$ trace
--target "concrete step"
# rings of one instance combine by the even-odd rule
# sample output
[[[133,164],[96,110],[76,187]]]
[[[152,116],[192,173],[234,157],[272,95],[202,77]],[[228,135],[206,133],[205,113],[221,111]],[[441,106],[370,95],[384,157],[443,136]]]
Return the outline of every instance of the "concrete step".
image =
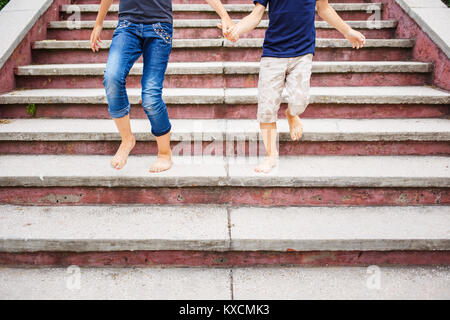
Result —
[[[43,156],[37,151],[35,156],[2,156],[0,160],[0,204],[57,206],[64,205],[109,205],[113,204],[160,205],[179,205],[208,204],[240,206],[381,206],[403,206],[450,205],[448,162],[448,157],[388,156],[316,156],[282,157],[281,166],[268,175],[254,173],[253,168],[262,159],[228,157],[224,159],[216,156],[194,157],[185,156],[175,158],[175,166],[168,172],[161,174],[149,174],[148,170],[155,157],[131,156],[124,170],[118,172],[109,167],[111,156]],[[446,257],[424,256],[418,253],[409,257],[398,258],[370,256],[375,259],[363,260],[370,264],[393,259],[425,264],[429,261],[449,261]],[[282,260],[298,264],[305,258],[300,256],[293,259]],[[360,256],[354,255],[343,257],[349,263]],[[269,257],[260,256],[252,260],[255,264]],[[227,258],[212,255],[211,260]],[[335,261],[335,257],[327,256],[328,261]],[[212,148],[214,152],[221,153],[220,148]],[[35,144],[37,150],[42,146]]]
[[[217,28],[217,24],[220,23],[220,19],[175,19],[173,24],[174,28]],[[68,29],[72,31],[77,28],[84,29],[92,29],[95,24],[95,20],[90,21],[81,21],[77,22],[69,21],[53,21],[49,22],[49,29]],[[362,21],[348,21],[347,23],[353,28],[370,29],[374,27],[374,22],[364,20]],[[393,20],[378,20],[376,26],[380,28],[397,28],[397,21]],[[103,26],[104,30],[117,28],[118,21],[105,20]],[[334,28],[325,21],[316,21],[315,24],[316,28],[332,29],[330,28]],[[269,24],[269,20],[263,20],[256,28],[267,28]],[[233,20],[236,23],[240,20]]]
[[[287,121],[279,121],[279,151],[281,155],[446,155],[450,155],[450,121],[442,119],[399,119],[361,120],[305,119],[302,143],[291,142]],[[86,154],[111,155],[116,152],[120,139],[112,120],[56,119],[17,119],[3,122],[0,126],[0,154]],[[181,141],[184,147],[196,154],[200,153],[199,147],[207,149],[209,144],[219,144],[230,154],[250,155],[251,146],[258,148],[256,141],[261,140],[258,124],[255,120],[192,120],[174,119],[172,123],[172,143],[175,149]],[[132,153],[133,155],[156,154],[157,148],[154,136],[150,134],[149,120],[132,120],[132,128],[138,142]]]
[[[220,20],[215,19],[186,19],[178,20],[174,20],[174,39],[189,38],[222,38],[222,31],[216,27]],[[80,21],[76,22],[70,21],[51,21],[47,33],[47,39],[66,40],[80,40],[89,39],[94,25],[96,21]],[[354,28],[360,30],[368,38],[393,38],[397,24],[396,20],[383,20],[374,22],[368,21],[350,21],[347,23]],[[324,21],[315,21],[317,37],[322,38],[344,38],[341,34]],[[241,36],[243,38],[263,38],[268,24],[268,20],[263,20],[257,28],[257,29]],[[117,25],[117,21],[108,20],[104,22],[102,37],[104,39],[111,39]]]
[[[311,88],[311,103],[331,103],[354,104],[426,104],[430,103],[441,104],[448,104],[450,101],[450,93],[428,87],[404,87],[401,86],[397,87],[341,87]],[[247,104],[257,103],[257,88],[247,88],[243,89],[225,89],[225,103],[230,104],[240,103]],[[318,94],[323,91],[327,93],[322,96]]]
[[[246,38],[235,43],[222,39],[174,39],[171,56],[171,62],[246,61],[259,61],[262,53],[263,38]],[[318,38],[316,44],[316,61],[408,61],[411,56],[411,49],[414,45],[414,39],[367,39],[365,48],[358,50],[351,48],[351,44],[345,39]],[[90,49],[88,40],[44,40],[33,42],[33,61],[37,64],[70,63],[100,63],[106,61],[111,41],[107,40],[103,41],[102,50],[94,54]]]
[[[368,61],[364,62],[352,61],[335,62],[329,61],[313,61],[313,73],[414,73],[427,73],[432,71],[432,64],[428,63],[409,61]],[[259,62],[195,62],[191,63],[169,63],[167,70],[166,75],[188,75],[211,74],[222,74],[237,75],[242,74],[246,75],[259,73]],[[19,66],[16,71],[16,75],[21,76],[103,76],[106,64],[51,64],[49,65],[29,65]],[[143,63],[136,63],[130,71],[130,75],[142,75]]]
[[[80,269],[50,268],[32,269],[10,268],[4,268],[0,269],[0,278],[2,282],[0,289],[0,296],[4,299],[19,300],[23,299],[50,300],[80,299],[85,300],[131,299],[135,300],[146,299],[210,299],[231,300],[230,283],[230,270],[226,269],[202,268],[125,268],[84,268]],[[80,287],[78,288],[73,280],[78,278],[79,271]]]
[[[365,11],[374,8],[381,10],[383,5],[380,3],[332,3],[331,6],[337,11]],[[174,12],[216,12],[207,4],[180,4],[175,3],[172,7]],[[245,2],[241,1],[241,4],[225,4],[224,6],[227,11],[232,12],[241,12],[250,13],[254,8],[254,4],[245,4]],[[78,5],[80,12],[98,12],[100,6],[97,4],[89,4],[85,5]],[[109,11],[112,12],[118,12],[119,8],[118,4],[113,4]],[[70,5],[63,5],[60,10],[64,12],[70,10]]]
[[[110,187],[153,188],[162,187],[171,188],[196,187],[242,187],[247,188],[282,187],[294,188],[311,187],[375,187],[394,188],[398,187],[439,188],[450,188],[450,161],[448,157],[422,156],[363,156],[359,157],[349,156],[310,156],[282,157],[278,167],[269,174],[259,174],[253,171],[254,166],[265,158],[251,157],[186,156],[174,158],[175,165],[170,171],[159,174],[148,173],[150,163],[156,159],[152,156],[133,156],[128,159],[128,165],[122,170],[118,171],[110,167],[110,156],[79,155],[75,156],[57,155],[5,155],[0,157],[0,187]],[[175,154],[183,152],[174,150]]]
[[[334,104],[450,104],[450,93],[429,87],[403,86],[396,87],[311,87],[311,98],[310,103]],[[14,91],[0,95],[0,104],[106,104],[106,98],[104,89],[42,89]],[[214,89],[171,88],[163,90],[163,96],[167,104],[257,104],[257,88],[233,89]],[[141,90],[137,88],[132,88],[128,90],[130,104],[140,104]],[[283,101],[286,102],[288,97],[284,96]]]
[[[313,73],[311,81],[311,86],[327,86],[338,85],[359,86],[363,84],[368,86],[387,85],[403,86],[408,85],[425,85],[432,69],[432,64],[417,62],[352,62],[337,62],[315,61],[313,65]],[[259,62],[197,62],[192,63],[170,63],[167,70],[164,87],[229,88],[257,87],[259,68]],[[71,86],[71,83],[76,82],[77,88],[96,88],[103,87],[102,81],[105,68],[105,64],[53,64],[49,65],[34,65],[20,66],[16,71],[17,78],[16,83],[19,88],[37,89],[64,88]],[[140,87],[143,67],[142,63],[137,63],[132,69],[127,80],[127,87]]]
[[[218,48],[222,47],[235,48],[262,48],[264,40],[263,38],[254,38],[250,39],[241,39],[235,43],[221,39],[173,39],[173,49],[194,48]],[[90,42],[87,40],[42,40],[33,43],[33,49],[45,49],[49,50],[54,49],[90,49]],[[410,39],[366,39],[365,48],[377,48],[381,47],[386,48],[412,48],[414,45],[414,40]],[[316,44],[316,48],[351,48],[351,43],[345,39],[325,39],[317,39]],[[101,49],[109,49],[111,42],[110,40],[104,40]]]
[[[382,9],[382,3],[333,3],[332,6],[340,15],[343,19],[364,20],[371,16],[375,12],[380,12]],[[173,13],[174,19],[206,19],[217,18],[217,15],[213,9],[208,5],[203,3],[204,4],[173,4]],[[255,5],[246,3],[248,4],[225,4],[225,7],[232,18],[240,19],[249,14],[253,9]],[[88,4],[86,5],[77,5],[76,10],[81,13],[81,20],[94,20],[99,9],[99,4]],[[73,13],[74,8],[64,4],[61,8],[61,20],[64,20]],[[117,4],[113,4],[108,13],[106,19],[117,19],[119,6]]]
[[[0,252],[38,252],[43,251],[90,252],[165,250],[224,251],[345,251],[440,250],[450,250],[450,212],[447,207],[315,207],[257,208],[253,207],[225,208],[208,206],[168,207],[164,206],[126,207],[97,206],[67,207],[32,207],[0,206]]]
[[[195,268],[76,268],[69,269],[61,268],[0,268],[0,279],[3,284],[0,288],[0,295],[5,299],[11,300],[22,299],[130,299],[181,300],[185,299],[250,300],[260,299],[267,300],[280,300],[293,299],[297,300],[324,299],[393,299],[398,300],[449,299],[450,267],[428,267],[412,266],[410,267],[368,267],[288,268],[275,267],[269,268],[235,268],[231,269]]]
[[[291,142],[287,121],[278,121],[280,155],[443,155],[450,155],[450,121],[442,119],[398,119],[362,120],[304,119],[303,123],[305,132],[301,143]],[[84,154],[111,155],[116,152],[120,139],[112,121],[100,119],[91,120],[77,119],[17,119],[3,122],[0,126],[0,154]],[[175,149],[181,146],[190,150],[194,154],[200,154],[212,146],[221,145],[229,154],[249,155],[252,148],[262,150],[262,145],[257,146],[257,141],[261,139],[257,122],[253,120],[197,120],[173,119],[172,124],[172,144]],[[157,146],[154,137],[149,133],[150,127],[147,119],[132,120],[132,128],[138,142],[131,154],[138,155],[156,154]]]
[[[304,118],[424,118],[447,118],[450,111],[449,106],[449,93],[431,88],[415,86],[407,87],[399,86],[395,87],[312,87],[311,94],[311,103],[302,116]],[[22,90],[0,95],[0,118],[28,118],[33,117],[109,119],[110,115],[107,110],[104,89],[46,89]],[[172,119],[255,119],[257,106],[257,90],[253,88],[243,89],[184,89],[166,88],[164,92],[164,98],[169,107],[169,113]],[[132,118],[147,118],[140,105],[140,89],[130,88],[128,91],[132,105],[131,114]],[[279,118],[285,118],[286,104],[282,104],[279,113]],[[72,83],[73,88],[78,84]]]
[[[444,119],[371,119],[356,120],[346,119],[303,119],[304,131],[303,141],[443,141],[450,141],[450,120]],[[121,141],[113,122],[109,120],[67,119],[16,119],[0,124],[0,141]],[[259,124],[253,120],[208,120],[174,119],[172,123],[172,141],[218,141],[236,139],[247,141],[256,139],[259,133]],[[149,124],[147,120],[132,120],[132,128],[137,141],[155,141],[155,137],[149,133]],[[288,121],[280,121],[278,128],[280,135],[280,141],[290,141]]]

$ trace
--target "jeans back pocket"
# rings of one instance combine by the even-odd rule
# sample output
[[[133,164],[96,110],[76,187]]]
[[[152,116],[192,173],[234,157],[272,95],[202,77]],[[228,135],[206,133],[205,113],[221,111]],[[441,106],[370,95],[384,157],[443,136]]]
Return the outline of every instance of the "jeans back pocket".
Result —
[[[164,28],[159,22],[152,25],[152,26],[156,34],[162,38],[165,43],[170,44],[172,43],[172,35],[164,29]]]
[[[118,23],[118,24],[116,28],[116,30],[117,30],[128,27],[130,24],[130,22],[126,20],[120,20]]]

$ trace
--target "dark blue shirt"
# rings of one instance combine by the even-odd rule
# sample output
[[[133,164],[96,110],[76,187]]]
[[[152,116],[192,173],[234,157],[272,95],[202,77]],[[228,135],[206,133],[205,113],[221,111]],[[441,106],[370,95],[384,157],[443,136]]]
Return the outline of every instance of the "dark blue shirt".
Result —
[[[169,23],[172,24],[173,22],[172,9],[172,0],[120,0],[119,9],[119,20],[127,20],[133,23],[142,24],[153,24],[159,22]]]
[[[254,4],[259,3],[266,7],[269,3],[269,25],[266,32],[263,50],[263,57],[279,57],[283,58],[296,57],[311,53],[315,54],[315,39],[316,35],[315,26],[315,12],[316,0],[254,0]]]

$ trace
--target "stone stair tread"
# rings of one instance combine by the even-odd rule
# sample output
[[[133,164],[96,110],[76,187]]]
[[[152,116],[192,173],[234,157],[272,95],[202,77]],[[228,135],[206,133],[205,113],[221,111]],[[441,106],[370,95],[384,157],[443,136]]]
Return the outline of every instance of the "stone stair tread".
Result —
[[[173,39],[173,48],[216,48],[220,47],[239,48],[261,48],[264,42],[264,38],[243,38],[235,43],[224,39]],[[58,49],[83,49],[90,50],[90,40],[40,40],[42,41],[37,41],[32,44],[33,49],[43,49],[47,50]],[[412,48],[414,45],[414,39],[367,39],[364,48]],[[316,48],[352,48],[351,44],[348,40],[344,39],[318,38],[316,41]],[[101,49],[109,49],[112,40],[102,40]]]
[[[446,104],[450,104],[450,93],[442,90],[426,86],[380,86],[348,87],[311,87],[310,91],[311,95],[310,103],[323,103],[352,104]],[[258,88],[227,88],[225,91],[225,103],[234,104],[244,103],[251,104],[257,103]],[[284,96],[283,102],[287,102],[286,96]]]
[[[371,86],[367,87],[311,87],[311,103],[359,104],[450,104],[450,93],[442,90],[424,86]],[[20,90],[14,91],[0,95],[0,104],[27,104],[31,103],[58,104],[72,103],[77,104],[102,104],[107,103],[104,88],[88,89],[65,89],[42,89]],[[164,88],[163,95],[166,103],[171,104],[253,104],[257,103],[257,88],[218,89],[202,88]],[[128,93],[131,104],[140,104],[141,94],[141,88],[129,88]]]
[[[329,3],[337,11],[357,11],[378,10],[382,9],[382,3]],[[215,12],[209,5],[205,4],[173,4],[172,7],[174,12]],[[253,4],[224,4],[224,6],[228,12],[251,12],[255,6]],[[77,6],[77,10],[82,13],[89,12],[98,12],[100,6],[97,4],[82,4]],[[73,5],[61,5],[61,11],[66,12],[73,12]],[[113,4],[110,8],[109,12],[119,12],[119,4]]]
[[[350,251],[427,250],[446,250],[450,244],[450,212],[446,206],[402,207],[295,207],[273,208],[246,207],[230,208],[215,206],[102,206],[40,207],[6,206],[0,206],[0,251],[13,252],[54,251],[84,252],[89,251],[185,250],[250,251],[285,251],[289,249],[297,251],[333,251],[346,250]]]
[[[304,133],[302,141],[450,141],[450,120],[446,119],[303,119]],[[0,125],[0,141],[121,141],[113,122],[108,119],[38,119],[12,119]],[[254,120],[197,119],[172,119],[172,141],[208,141],[229,139],[242,140],[255,140],[259,133],[259,124]],[[134,135],[138,141],[154,141],[155,137],[150,134],[150,126],[147,119],[132,119],[131,123]],[[278,126],[281,141],[291,141],[287,121],[279,121]]]
[[[421,266],[404,266],[358,267],[327,266],[327,267],[287,267],[215,268],[154,268],[142,267],[138,268],[84,267],[79,269],[55,268],[44,267],[40,268],[0,268],[0,294],[5,300],[28,299],[47,299],[58,300],[62,299],[101,300],[117,299],[192,300],[233,300],[281,300],[292,299],[296,300],[349,299],[388,299],[401,300],[408,299],[419,300],[450,300],[450,267],[446,266],[425,267]],[[376,281],[370,282],[377,271],[381,281],[378,288]],[[77,269],[81,275],[80,291],[76,285]]]
[[[216,28],[220,20],[216,19],[174,19],[173,24],[174,28]],[[76,22],[70,21],[52,21],[48,24],[50,29],[68,29],[72,30],[73,26],[84,29],[89,28],[93,28],[96,22],[92,20],[93,21],[80,21]],[[372,28],[375,22],[362,20],[349,20],[351,21],[346,21],[352,28]],[[393,20],[380,20],[376,22],[376,27],[382,29],[389,28],[395,28],[397,25],[397,21]],[[117,27],[117,21],[109,20],[104,20],[103,29],[113,29]],[[325,21],[315,21],[316,28],[333,28]],[[267,28],[269,20],[262,20],[258,27],[261,28]],[[235,20],[236,23],[239,20]]]
[[[231,246],[233,250],[252,251],[285,251],[289,249],[297,251],[324,250],[330,251],[341,250],[409,250],[413,248],[417,250],[429,250],[448,249],[450,242],[450,211],[448,207],[291,207],[265,208],[243,207],[230,210],[231,234]]]
[[[152,174],[148,172],[150,164],[155,160],[156,156],[129,156],[127,167],[118,171],[110,167],[111,156],[89,155],[1,155],[0,159],[0,187],[56,187],[60,186],[69,187],[81,186],[86,187],[204,187],[212,186],[219,187],[225,186],[252,187],[380,187],[450,187],[450,157],[438,156],[311,156],[280,157],[279,166],[267,174],[254,173],[253,167],[264,158],[253,157],[181,156],[174,157],[175,164],[171,170],[158,174]]]
[[[432,63],[401,61],[344,61],[313,61],[313,73],[337,73],[356,72],[360,73],[365,72],[409,72],[426,73],[432,70]],[[169,63],[166,74],[255,74],[259,73],[259,62],[177,62],[173,63]],[[16,71],[16,74],[22,76],[45,76],[68,75],[92,75],[102,76],[106,67],[106,63],[87,63],[85,64],[53,64],[31,65],[19,66]],[[142,75],[143,63],[136,63],[130,72],[131,75]]]
[[[153,299],[159,300],[174,299],[207,300],[212,299],[231,300],[230,285],[230,270],[222,268],[157,268],[153,267],[139,268],[80,268],[81,276],[81,290],[67,284],[71,276],[76,276],[75,266],[70,269],[64,268],[33,268],[29,269],[1,267],[0,272],[0,296],[6,300],[20,300],[25,299],[50,300],[79,300],[111,300],[134,299],[138,300]]]
[[[2,223],[0,230],[0,250],[12,252],[21,250],[32,251],[107,251],[162,250],[224,250],[229,248],[229,241],[228,222],[226,210],[213,206],[206,207],[198,206],[175,207],[155,206],[136,207],[132,206],[54,207],[28,207],[0,206],[0,219]]]

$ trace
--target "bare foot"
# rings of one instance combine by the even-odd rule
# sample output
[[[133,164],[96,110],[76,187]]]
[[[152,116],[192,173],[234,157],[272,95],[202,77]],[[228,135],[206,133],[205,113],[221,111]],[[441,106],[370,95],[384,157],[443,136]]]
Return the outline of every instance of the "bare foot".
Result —
[[[298,116],[293,116],[289,113],[289,109],[287,109],[286,112],[287,119],[289,124],[291,140],[296,141],[300,140],[303,134],[303,126]]]
[[[158,156],[157,160],[153,163],[150,169],[150,172],[153,173],[157,173],[169,170],[172,167],[173,163],[171,155],[165,156],[167,155],[158,155]]]
[[[274,168],[277,165],[278,161],[278,155],[276,156],[272,156],[268,157],[260,164],[254,169],[256,172],[269,173],[273,167]]]
[[[134,147],[136,142],[134,136],[131,138],[126,140],[122,140],[122,142],[118,150],[115,155],[111,161],[111,166],[116,169],[119,170],[123,168],[126,165],[129,154]]]

